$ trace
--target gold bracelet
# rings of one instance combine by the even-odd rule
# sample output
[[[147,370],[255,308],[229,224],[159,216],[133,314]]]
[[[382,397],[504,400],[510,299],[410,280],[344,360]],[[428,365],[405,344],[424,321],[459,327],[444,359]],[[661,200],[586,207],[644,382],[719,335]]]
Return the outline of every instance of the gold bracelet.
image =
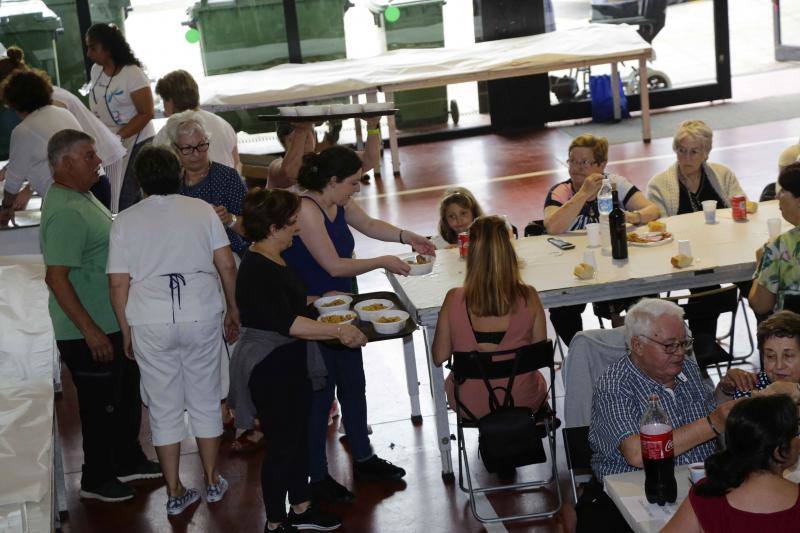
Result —
[[[380,128],[376,128],[372,129],[367,129],[367,134],[370,135],[376,135],[380,136],[381,132]]]

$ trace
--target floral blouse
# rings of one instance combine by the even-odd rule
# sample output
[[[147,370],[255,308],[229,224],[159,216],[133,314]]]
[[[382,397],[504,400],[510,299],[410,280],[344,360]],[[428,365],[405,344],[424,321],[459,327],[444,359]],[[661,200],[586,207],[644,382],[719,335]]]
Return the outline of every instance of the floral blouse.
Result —
[[[755,280],[771,293],[776,295],[776,310],[783,309],[785,295],[800,295],[800,227],[796,227],[778,236],[779,237],[765,246],[761,262],[754,275]]]

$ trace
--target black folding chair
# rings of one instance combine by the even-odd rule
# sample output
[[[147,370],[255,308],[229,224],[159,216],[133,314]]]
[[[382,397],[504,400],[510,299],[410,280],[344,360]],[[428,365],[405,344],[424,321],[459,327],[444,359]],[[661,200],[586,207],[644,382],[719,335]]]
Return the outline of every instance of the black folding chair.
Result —
[[[486,352],[453,352],[449,366],[454,376],[459,463],[459,487],[469,495],[472,514],[478,520],[485,523],[548,518],[558,513],[561,507],[562,499],[558,478],[556,454],[556,429],[560,423],[556,417],[555,408],[556,403],[554,383],[555,375],[553,346],[549,339],[538,343],[509,350]],[[488,486],[473,486],[463,428],[477,428],[479,420],[470,414],[460,401],[459,388],[467,379],[482,380],[487,385],[487,402],[495,393],[489,381],[499,379],[508,379],[508,386],[504,388],[507,399],[512,395],[514,378],[522,374],[546,368],[550,371],[550,406],[546,400],[533,414],[539,435],[549,440],[551,471],[547,479],[538,479],[525,482]],[[553,484],[556,495],[556,506],[540,512],[496,517],[486,517],[477,512],[475,494],[509,491],[517,491],[548,486]],[[530,445],[541,447],[542,442],[534,442]],[[543,453],[541,462],[546,462],[548,457]],[[497,356],[514,356],[497,360]],[[465,488],[464,477],[468,483]]]
[[[580,476],[585,476],[587,480],[591,478],[591,450],[588,439],[589,433],[589,426],[580,426],[578,427],[565,427],[562,431],[567,464],[570,476],[571,486],[574,500],[573,503],[578,503],[578,495],[577,491],[578,485],[577,478]]]

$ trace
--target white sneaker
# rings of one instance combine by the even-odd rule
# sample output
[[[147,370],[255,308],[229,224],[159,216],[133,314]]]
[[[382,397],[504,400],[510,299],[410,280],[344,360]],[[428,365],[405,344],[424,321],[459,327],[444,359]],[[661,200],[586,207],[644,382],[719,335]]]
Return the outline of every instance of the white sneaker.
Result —
[[[182,496],[176,497],[169,497],[166,506],[167,513],[172,516],[180,514],[191,505],[199,500],[200,497],[198,491],[192,488],[186,488]]]
[[[227,481],[222,475],[218,475],[218,482],[215,484],[207,485],[206,490],[206,502],[212,503],[221,501],[229,487],[229,483]]]

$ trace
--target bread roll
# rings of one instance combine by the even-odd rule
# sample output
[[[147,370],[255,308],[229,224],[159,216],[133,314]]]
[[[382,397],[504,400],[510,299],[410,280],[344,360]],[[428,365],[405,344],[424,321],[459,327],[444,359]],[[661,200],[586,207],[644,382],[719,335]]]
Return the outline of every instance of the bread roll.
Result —
[[[582,262],[574,268],[574,275],[579,279],[585,280],[590,279],[594,276],[594,267],[587,263]]]
[[[746,212],[749,214],[753,214],[757,212],[759,206],[758,202],[746,201]]]
[[[648,222],[647,227],[648,225],[648,231],[653,232],[666,232],[667,227],[665,223],[658,220]]]
[[[673,267],[678,268],[683,268],[687,267],[691,265],[693,261],[693,257],[682,254],[678,254],[671,258],[671,263]]]

